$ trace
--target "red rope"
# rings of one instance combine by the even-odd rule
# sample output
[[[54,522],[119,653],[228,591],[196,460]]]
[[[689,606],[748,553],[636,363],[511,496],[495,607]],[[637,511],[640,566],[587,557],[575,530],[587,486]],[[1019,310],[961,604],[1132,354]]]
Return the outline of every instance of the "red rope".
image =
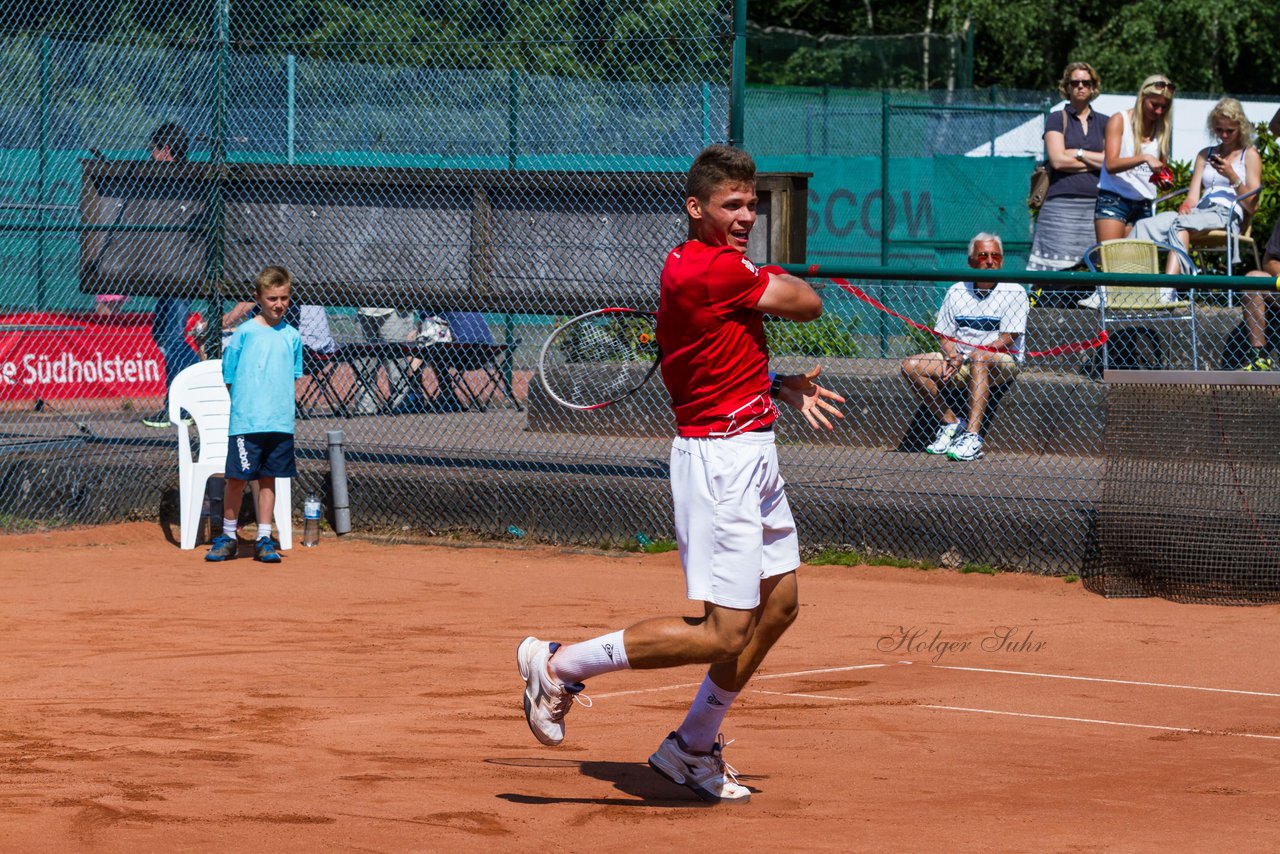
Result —
[[[1004,349],[971,344],[943,333],[935,329],[915,321],[889,308],[846,280],[832,277],[831,281],[853,296],[877,309],[890,315],[921,331],[925,332],[937,338],[944,339],[989,352],[1008,352]],[[1108,333],[1102,329],[1096,338],[1091,340],[1059,345],[1043,351],[1030,351],[1024,354],[1029,357],[1045,357],[1085,351],[1102,346],[1108,339]]]

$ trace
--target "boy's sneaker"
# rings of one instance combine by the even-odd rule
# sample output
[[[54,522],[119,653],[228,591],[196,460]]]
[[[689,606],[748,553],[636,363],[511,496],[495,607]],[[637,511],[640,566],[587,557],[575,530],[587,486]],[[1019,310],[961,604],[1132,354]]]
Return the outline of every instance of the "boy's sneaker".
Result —
[[[256,542],[254,548],[254,559],[260,562],[269,563],[280,563],[282,559],[278,552],[279,544],[270,537],[261,537]]]
[[[928,454],[939,455],[946,454],[960,430],[960,426],[959,422],[954,422],[949,424],[945,424],[940,427],[934,442],[925,449]]]
[[[952,460],[963,461],[971,461],[983,457],[983,440],[978,434],[966,431],[961,433],[956,437],[947,452],[947,457]]]
[[[709,754],[691,754],[677,732],[672,732],[647,762],[654,770],[674,783],[688,787],[703,800],[713,803],[747,803],[750,798],[750,790],[737,782],[737,771],[723,761],[722,750],[726,745],[722,735],[718,737]]]
[[[221,534],[212,540],[210,549],[205,556],[205,561],[219,562],[233,559],[237,557],[237,542],[236,538]]]
[[[554,642],[547,642],[528,636],[519,645],[517,655],[519,671],[525,681],[524,706],[527,723],[535,736],[543,745],[554,746],[562,743],[565,735],[564,718],[576,700],[589,708],[590,700],[581,694],[585,686],[580,683],[562,685],[550,677],[547,666],[550,656],[560,645]]]

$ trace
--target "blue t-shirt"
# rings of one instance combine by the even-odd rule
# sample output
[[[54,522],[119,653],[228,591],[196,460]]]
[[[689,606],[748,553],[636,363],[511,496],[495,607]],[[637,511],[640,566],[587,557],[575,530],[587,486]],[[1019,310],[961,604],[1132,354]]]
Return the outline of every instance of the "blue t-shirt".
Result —
[[[295,381],[302,376],[302,344],[299,331],[283,321],[271,328],[256,319],[238,326],[224,351],[222,366],[224,382],[230,385],[231,402],[229,436],[263,432],[294,433],[294,403]]]

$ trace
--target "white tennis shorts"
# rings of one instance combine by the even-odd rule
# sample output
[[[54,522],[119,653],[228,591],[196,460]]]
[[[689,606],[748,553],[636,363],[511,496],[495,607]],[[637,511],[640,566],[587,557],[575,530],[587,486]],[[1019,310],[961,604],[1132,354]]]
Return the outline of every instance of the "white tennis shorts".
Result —
[[[736,609],[751,609],[759,605],[761,580],[795,570],[801,562],[793,515],[785,494],[772,431],[744,433],[725,438],[676,438],[672,445],[670,471],[678,546],[686,578],[688,598]]]

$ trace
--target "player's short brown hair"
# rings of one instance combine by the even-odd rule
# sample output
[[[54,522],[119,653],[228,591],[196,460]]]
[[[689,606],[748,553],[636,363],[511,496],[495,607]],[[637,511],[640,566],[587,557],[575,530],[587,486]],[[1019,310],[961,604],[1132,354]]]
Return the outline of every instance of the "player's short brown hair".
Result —
[[[725,145],[716,144],[703,149],[696,157],[686,177],[685,195],[706,203],[716,188],[725,183],[754,184],[756,175],[756,166],[750,154],[743,150]]]
[[[258,274],[254,283],[256,295],[260,297],[268,290],[283,286],[292,286],[292,278],[288,270],[280,266],[268,266]]]

